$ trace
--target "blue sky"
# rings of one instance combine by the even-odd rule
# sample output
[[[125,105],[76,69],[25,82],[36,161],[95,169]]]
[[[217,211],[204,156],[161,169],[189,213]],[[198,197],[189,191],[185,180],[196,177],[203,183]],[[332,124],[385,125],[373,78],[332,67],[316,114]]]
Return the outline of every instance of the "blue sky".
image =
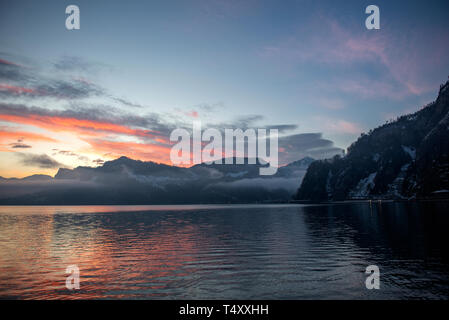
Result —
[[[0,79],[0,102],[10,107],[19,105],[57,112],[94,108],[108,114],[158,118],[158,125],[187,123],[195,118],[210,126],[243,124],[254,127],[290,125],[291,130],[283,132],[288,146],[297,136],[302,142],[309,133],[321,134],[318,140],[327,140],[327,148],[322,153],[290,150],[289,160],[306,155],[324,157],[350,145],[360,134],[398,115],[416,111],[421,106],[435,99],[439,85],[449,76],[449,18],[449,3],[445,1],[236,1],[19,1],[0,3],[0,58],[4,68],[21,67],[28,80],[23,82],[6,76]],[[16,88],[37,88],[44,79],[82,79],[103,93],[65,99],[31,94]],[[77,4],[81,12],[81,29],[69,31],[65,28],[65,6]],[[375,3],[380,9],[381,30],[366,30],[365,25],[365,7]],[[35,124],[4,120],[0,125],[16,130],[38,132]],[[103,149],[95,155],[80,143],[73,145],[71,151],[91,158],[109,159]],[[9,146],[12,141],[4,141],[0,157],[9,164],[14,162]],[[49,155],[44,146],[35,145],[33,151]],[[78,163],[58,158],[58,162],[72,167]],[[120,137],[120,141],[140,142],[132,138]],[[29,168],[33,173],[40,168]]]

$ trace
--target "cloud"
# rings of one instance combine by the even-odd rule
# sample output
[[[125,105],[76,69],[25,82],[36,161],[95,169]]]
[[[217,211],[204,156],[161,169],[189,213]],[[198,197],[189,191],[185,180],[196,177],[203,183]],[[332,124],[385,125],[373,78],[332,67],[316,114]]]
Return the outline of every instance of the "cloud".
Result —
[[[193,110],[184,114],[186,114],[186,115],[193,118],[197,118],[199,117],[199,113],[197,111]]]
[[[190,129],[191,125],[186,123],[179,119],[170,122],[164,119],[160,114],[152,113],[145,115],[138,115],[122,111],[107,105],[93,105],[78,100],[93,96],[103,96],[127,106],[141,107],[137,104],[111,95],[99,86],[87,81],[83,77],[64,79],[49,78],[35,72],[31,69],[20,68],[21,79],[14,84],[2,83],[0,87],[0,93],[9,97],[30,97],[34,98],[49,97],[68,100],[68,108],[50,109],[31,105],[14,103],[0,103],[0,120],[22,125],[28,125],[40,128],[54,133],[65,132],[76,134],[77,138],[83,140],[91,145],[93,149],[98,147],[119,156],[121,150],[126,150],[126,144],[132,146],[144,159],[148,159],[152,155],[157,159],[165,162],[168,157],[168,149],[172,144],[169,140],[170,133],[176,128],[185,128]],[[257,114],[239,117],[232,121],[207,126],[221,129],[228,128],[240,128],[245,130],[252,127],[256,127],[257,123],[263,120],[263,116]],[[76,70],[87,71],[92,67],[91,63],[80,58],[64,57],[54,64],[54,68],[65,71]],[[223,105],[219,103],[199,105],[188,113],[193,118],[199,117],[198,109],[204,112],[209,112]],[[257,128],[278,129],[281,134],[298,128],[293,124],[281,124],[279,125],[257,125]],[[162,155],[152,150],[157,150],[166,154]]]
[[[131,102],[125,99],[116,97],[112,97],[110,98],[126,106],[128,106],[138,108],[143,108],[143,106],[139,104]]]
[[[79,139],[90,145],[90,152],[95,152],[117,156],[125,155],[131,157],[136,157],[143,160],[148,160],[166,163],[170,163],[169,155],[172,143],[168,140],[172,130],[179,126],[175,124],[169,124],[163,121],[158,115],[150,114],[146,116],[133,115],[119,111],[113,108],[89,108],[75,107],[63,110],[55,110],[21,104],[10,104],[0,103],[0,120],[16,124],[37,127],[53,133],[64,132],[75,135]],[[87,157],[67,149],[61,150],[54,149],[54,154],[75,157],[80,161],[91,162]],[[21,136],[12,133],[8,135],[15,140],[4,141],[8,143],[14,142]],[[150,129],[152,126],[158,130]]]
[[[243,130],[256,127],[256,123],[264,119],[265,118],[261,115],[253,114],[255,115],[246,115],[237,117],[233,120],[231,121],[212,124],[208,124],[207,126],[209,127],[213,127],[219,129],[228,129],[239,128]]]
[[[39,72],[40,68],[32,68],[23,66],[0,58],[0,97],[7,98],[16,98],[19,96],[24,98],[33,99],[50,98],[69,101],[78,100],[94,97],[101,97],[108,98],[125,106],[138,108],[142,108],[142,105],[114,95],[109,93],[102,87],[87,79],[85,75],[106,68],[101,64],[91,62],[83,58],[79,57],[64,56],[52,65],[58,71],[64,71],[63,73],[59,72],[54,72],[50,75]]]
[[[70,56],[67,55],[60,57],[57,61],[52,64],[54,68],[59,71],[66,71],[70,72],[77,71],[84,73],[89,73],[96,72],[107,67],[105,64],[96,62],[95,63],[81,57],[77,56]]]
[[[169,122],[163,115],[155,113],[141,115],[123,111],[112,106],[87,103],[79,100],[93,96],[102,96],[127,106],[142,107],[137,104],[110,94],[106,90],[82,77],[73,78],[58,78],[59,73],[48,77],[29,69],[9,64],[0,64],[0,72],[6,68],[16,68],[20,77],[10,83],[1,83],[0,92],[11,97],[21,96],[34,98],[49,97],[68,100],[67,106],[61,106],[57,109],[51,109],[25,103],[0,103],[0,120],[16,124],[36,127],[53,133],[66,132],[74,134],[79,139],[89,144],[93,151],[114,156],[127,156],[139,159],[170,163],[169,154],[173,143],[169,141],[170,133],[176,128],[191,129],[191,125],[178,119]],[[342,150],[333,146],[333,142],[322,138],[320,134],[297,134],[279,138],[281,163],[286,163],[300,159],[305,156],[312,156],[316,158],[326,157]],[[216,128],[220,130],[228,128],[245,130],[251,128],[277,129],[280,134],[287,134],[299,128],[296,124],[266,124],[264,116],[257,114],[249,114],[227,122],[206,124],[202,128]],[[65,57],[53,65],[59,71],[70,71],[75,70],[85,72],[94,67],[90,63],[82,59]],[[46,155],[38,156],[21,156],[26,163],[40,163],[45,166],[61,165]],[[198,105],[189,112],[190,117],[199,117],[199,110],[205,113],[223,107],[223,103]],[[102,164],[102,159],[91,161],[86,157],[70,150],[53,150],[55,155],[75,157],[79,160],[98,164]],[[19,137],[15,135],[13,140],[4,141],[10,144],[15,143]]]
[[[343,91],[353,94],[360,94],[362,98],[382,97],[398,99],[419,95],[431,91],[439,83],[433,74],[446,63],[442,57],[449,55],[449,46],[446,33],[439,31],[428,37],[429,30],[419,30],[412,35],[389,32],[367,32],[363,28],[357,29],[348,29],[331,17],[321,15],[314,21],[319,21],[320,25],[310,25],[316,31],[312,33],[304,33],[302,28],[297,32],[286,36],[275,43],[265,45],[259,52],[259,56],[265,59],[275,60],[282,64],[287,64],[290,71],[292,64],[317,64],[333,69],[336,76],[326,79],[330,86],[340,87]],[[338,77],[340,70],[344,70],[344,74]],[[370,72],[373,68],[377,72]]]
[[[0,95],[4,92],[11,93],[15,95],[26,94],[32,94],[35,90],[33,89],[15,86],[6,84],[0,83]]]
[[[79,99],[94,96],[99,96],[103,94],[103,92],[101,88],[86,83],[81,81],[75,81],[71,82],[58,80],[59,81],[50,81],[45,84],[41,84],[33,88],[17,86],[3,83],[0,84],[0,96],[7,97],[19,96],[36,98],[49,97],[60,99]]]
[[[77,154],[71,151],[66,150],[62,150],[54,149],[52,150],[57,152],[55,154],[65,155],[68,156],[78,156]]]
[[[256,178],[242,179],[234,181],[228,182],[219,182],[213,185],[226,188],[262,188],[266,190],[273,191],[280,189],[284,189],[291,193],[293,193],[298,189],[299,181],[303,178],[299,176],[293,176],[295,177],[287,178],[276,177],[272,178]]]
[[[23,67],[15,63],[8,61],[4,59],[0,59],[0,80],[5,81],[5,80],[10,81],[19,81],[24,79],[24,76],[22,72],[23,68]]]
[[[101,87],[97,85],[81,76],[74,77],[72,73],[69,76],[59,73],[44,74],[39,67],[26,67],[0,58],[0,97],[7,98],[14,98],[19,95],[24,98],[49,98],[70,100],[77,99],[82,99],[90,97],[106,95],[106,91]],[[92,69],[97,65],[80,58],[65,58],[55,64],[55,69],[71,71],[77,70],[85,72]]]
[[[278,138],[279,152],[279,164],[284,165],[303,158],[307,156],[317,159],[329,158],[337,154],[342,154],[343,149],[334,146],[333,141],[323,138],[321,133],[301,133]]]
[[[263,115],[252,114],[254,115],[247,115],[238,117],[232,121],[215,124],[209,124],[206,126],[221,129],[236,129],[238,128],[244,130],[251,128],[258,129],[264,129],[268,130],[273,129],[277,129],[279,133],[283,133],[297,129],[299,127],[295,124],[280,124],[266,125],[256,124],[265,119]]]
[[[264,126],[263,128],[267,130],[275,129],[278,130],[279,133],[284,133],[290,131],[292,131],[298,128],[298,126],[297,125],[287,124],[279,125],[272,125]]]
[[[108,109],[95,107],[89,108],[74,107],[64,110],[53,110],[21,104],[4,104],[0,103],[0,120],[36,126],[51,131],[68,131],[76,133],[80,136],[84,136],[89,137],[89,140],[101,138],[106,138],[106,134],[110,133],[120,135],[133,136],[145,142],[167,146],[172,144],[169,140],[170,133],[176,128],[185,126],[190,129],[186,124],[178,123],[171,123],[165,122],[158,114],[150,114],[146,116],[139,116],[121,112],[108,107]],[[256,122],[264,118],[260,115],[250,115],[237,118],[233,122],[206,125],[203,129],[210,127],[221,129],[228,128],[241,128],[244,130],[255,127]],[[280,133],[288,132],[297,128],[297,126],[292,124],[281,124],[279,125],[260,125],[256,128],[278,129]]]
[[[331,110],[341,110],[345,108],[345,102],[342,100],[338,98],[327,98],[323,97],[318,99],[318,104],[322,107]]]
[[[28,199],[30,195],[36,195],[45,192],[49,195],[60,192],[68,194],[73,194],[73,190],[89,190],[85,193],[90,193],[95,191],[99,185],[92,181],[61,180],[57,179],[52,179],[46,176],[34,176],[33,179],[15,180],[8,180],[0,181],[0,198],[3,199],[11,197],[24,196]]]
[[[340,119],[335,119],[319,117],[317,119],[321,124],[323,129],[327,131],[327,132],[340,133],[347,134],[358,135],[363,132],[363,130],[360,125],[354,122],[349,121]]]
[[[224,108],[224,104],[222,102],[219,102],[215,103],[206,103],[200,104],[195,106],[195,108],[200,110],[204,113],[210,113],[216,111],[217,109],[221,109]]]
[[[128,135],[145,138],[158,138],[162,139],[168,135],[171,129],[156,116],[152,115],[145,117],[136,116],[123,113],[116,113],[96,108],[75,108],[63,110],[54,110],[21,104],[10,104],[0,103],[0,120],[23,124],[31,125],[54,131],[69,131],[87,135],[98,135],[102,132]],[[156,130],[149,129],[154,126]]]
[[[385,97],[397,100],[402,99],[411,93],[396,83],[375,80],[364,78],[360,78],[356,80],[348,79],[339,81],[335,80],[335,83],[330,85],[333,89],[338,89],[339,91],[353,95],[357,95],[362,98],[367,99],[375,99],[381,97]]]
[[[47,96],[56,98],[61,99],[78,99],[90,97],[95,96],[100,96],[105,93],[104,89],[96,85],[87,82],[80,79],[76,79],[71,81],[63,80],[51,80],[46,83],[38,85],[34,91],[35,94],[39,96]]]
[[[0,64],[0,93],[0,97],[7,98],[14,98],[19,95],[25,98],[40,98],[49,97],[57,99],[80,99],[95,96],[105,95],[105,90],[94,84],[78,78],[74,79],[57,79],[49,77],[36,73],[34,69],[21,67],[15,65],[5,64]]]
[[[170,155],[171,146],[167,146],[155,144],[118,141],[112,141],[97,139],[85,139],[92,147],[95,151],[101,153],[116,157],[125,156],[142,160],[171,164]]]
[[[0,57],[0,64],[12,66],[19,66],[19,65],[12,62],[8,61],[4,59],[1,59]]]
[[[140,159],[166,163],[170,163],[169,153],[173,144],[168,137],[173,129],[183,125],[174,123],[170,124],[163,121],[158,115],[140,116],[119,112],[114,109],[73,107],[65,110],[53,110],[20,104],[0,104],[0,120],[35,126],[53,132],[66,131],[76,134],[78,138],[88,143],[95,152],[117,156],[123,155]],[[330,157],[337,153],[341,153],[341,149],[334,147],[332,141],[323,138],[320,133],[307,133],[284,136],[279,138],[280,156],[280,163],[285,164],[309,156],[316,158]],[[272,125],[257,125],[257,122],[263,120],[262,115],[251,115],[238,118],[234,121],[217,125],[203,126],[204,131],[208,126],[222,130],[226,128],[241,128],[245,130],[251,128],[277,129],[284,134],[297,128],[294,124]],[[86,158],[81,159],[77,153],[69,150],[54,150],[57,154],[62,155],[76,157],[81,161],[91,161]],[[349,124],[342,123],[344,130],[353,129]],[[123,138],[126,136],[133,140]]]
[[[262,48],[260,52],[260,56],[267,58],[285,59],[290,62],[311,62],[323,64],[347,64],[364,61],[387,61],[385,50],[386,44],[386,39],[382,37],[369,35],[362,33],[357,34],[348,31],[343,28],[334,20],[328,17],[321,17],[320,23],[320,27],[316,29],[314,33],[309,35],[302,32],[289,35],[276,44],[268,45]]]
[[[202,3],[201,8],[202,13],[213,18],[213,22],[217,19],[221,19],[243,15],[254,12],[255,9],[259,7],[259,2],[255,0],[242,1],[236,0],[211,0]]]
[[[79,161],[88,162],[91,160],[87,157],[74,152],[73,151],[65,150],[52,149],[52,151],[54,151],[52,155],[54,156],[57,155],[61,155],[70,157],[74,157],[78,159]]]
[[[96,159],[91,162],[95,163],[97,165],[102,165],[106,162],[102,159]]]
[[[32,146],[25,144],[21,142],[17,142],[15,143],[11,143],[11,148],[16,149],[21,149],[32,148]]]
[[[20,153],[16,153],[19,157],[22,164],[26,166],[43,168],[44,169],[48,169],[65,167],[65,166],[45,154],[39,154],[41,155],[36,154]]]
[[[4,151],[11,151],[2,147],[5,146],[13,149],[24,148],[31,148],[32,146],[24,143],[24,140],[35,142],[56,142],[56,140],[41,134],[23,131],[17,131],[13,129],[6,127],[0,127],[0,148]]]

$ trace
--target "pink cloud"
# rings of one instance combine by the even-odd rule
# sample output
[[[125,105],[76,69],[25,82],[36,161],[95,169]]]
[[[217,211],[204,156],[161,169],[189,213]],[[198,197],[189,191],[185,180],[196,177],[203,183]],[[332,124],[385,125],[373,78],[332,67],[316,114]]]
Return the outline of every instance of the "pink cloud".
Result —
[[[341,119],[319,118],[318,120],[324,129],[326,131],[335,133],[350,134],[357,135],[363,132],[363,130],[360,126],[359,124],[345,120]]]
[[[192,110],[192,111],[186,113],[186,115],[193,118],[197,118],[199,117],[199,113],[196,111]]]
[[[11,67],[15,67],[23,69],[30,69],[32,68],[26,65],[15,62],[10,61],[5,59],[0,58],[0,65],[9,66]]]
[[[361,97],[371,99],[373,98],[386,97],[397,100],[401,99],[407,96],[409,92],[403,88],[399,88],[388,83],[383,82],[364,79],[359,79],[357,80],[348,80],[342,81],[337,83],[335,87],[339,90],[351,94],[356,94]]]
[[[11,92],[15,94],[32,93],[36,90],[28,88],[21,87],[5,84],[0,84],[0,91],[7,91]]]
[[[271,58],[279,58],[304,62],[311,60],[316,62],[333,64],[338,63],[351,63],[360,60],[379,60],[383,61],[387,58],[385,53],[386,41],[379,36],[369,37],[363,34],[359,35],[355,35],[342,28],[338,23],[329,19],[323,20],[329,22],[320,26],[321,33],[317,31],[316,36],[304,39],[303,33],[286,38],[277,45],[270,45],[263,48],[259,56]]]
[[[342,100],[335,98],[327,98],[323,97],[318,100],[318,103],[320,106],[330,110],[340,110],[345,108],[345,104]]]
[[[17,64],[6,60],[0,58],[0,64],[4,64],[14,66],[21,66]]]
[[[357,134],[358,134],[362,132],[362,130],[357,124],[350,122],[342,120],[339,120],[335,125],[336,130],[344,133]]]
[[[346,78],[348,82],[341,85],[341,79],[330,79],[333,85],[338,87],[343,86],[342,90],[365,97],[380,96],[397,99],[401,99],[407,96],[415,96],[434,90],[440,81],[434,78],[432,72],[438,71],[446,62],[442,57],[449,55],[449,48],[446,35],[436,34],[428,36],[429,30],[424,34],[417,34],[412,37],[398,34],[381,32],[368,32],[362,29],[345,29],[336,21],[327,17],[321,17],[319,26],[312,26],[318,30],[310,37],[301,29],[298,33],[285,38],[276,44],[271,44],[263,48],[259,54],[262,58],[271,59],[276,59],[282,64],[290,64],[313,62],[332,66],[337,65],[343,67],[358,63],[371,63],[378,66],[380,78],[375,80],[372,75],[367,73],[357,75],[357,79]],[[425,43],[418,41],[420,37],[425,39]],[[357,82],[361,84],[357,88]]]

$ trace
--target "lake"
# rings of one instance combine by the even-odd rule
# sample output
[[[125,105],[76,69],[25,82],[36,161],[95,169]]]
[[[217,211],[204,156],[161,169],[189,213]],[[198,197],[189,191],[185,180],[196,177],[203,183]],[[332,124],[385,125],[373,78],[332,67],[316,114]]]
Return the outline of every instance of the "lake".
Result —
[[[449,299],[449,202],[361,202],[324,205],[207,205],[161,206],[0,206],[0,298],[7,299],[248,299]],[[365,270],[371,264],[380,268],[380,289],[368,290],[365,285],[366,276]],[[68,290],[65,285],[68,265],[78,265],[80,272],[80,290]]]

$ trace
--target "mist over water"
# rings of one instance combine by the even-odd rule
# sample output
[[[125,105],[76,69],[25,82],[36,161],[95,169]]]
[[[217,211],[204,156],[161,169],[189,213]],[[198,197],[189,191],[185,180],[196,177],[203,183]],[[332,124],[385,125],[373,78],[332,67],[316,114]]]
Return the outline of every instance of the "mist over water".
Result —
[[[392,203],[354,203],[308,206],[300,205],[148,206],[58,206],[0,207],[0,298],[47,299],[126,298],[171,299],[413,299],[447,299],[449,295],[449,229],[448,202]],[[365,286],[365,267],[375,264],[380,268],[380,290],[368,290]],[[80,270],[80,290],[69,291],[65,286],[66,266],[76,264]]]

